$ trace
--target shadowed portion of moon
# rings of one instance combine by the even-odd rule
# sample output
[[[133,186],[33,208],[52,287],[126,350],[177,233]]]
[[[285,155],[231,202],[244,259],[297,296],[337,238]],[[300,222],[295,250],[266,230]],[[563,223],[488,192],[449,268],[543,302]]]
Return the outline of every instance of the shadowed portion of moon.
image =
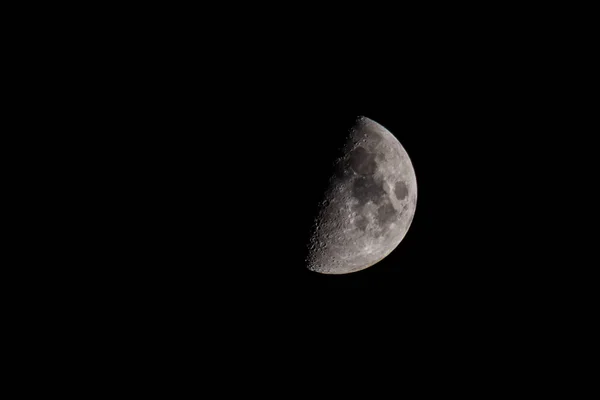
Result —
[[[375,154],[370,153],[362,147],[358,147],[350,153],[350,165],[352,169],[357,173],[361,175],[372,175],[376,169]]]
[[[309,252],[306,262],[306,267],[313,271],[326,274],[344,274],[359,271],[375,264],[387,256],[401,242],[409,228],[416,208],[417,190],[416,179],[413,167],[408,155],[398,140],[386,129],[377,123],[365,117],[359,117],[350,131],[344,146],[344,155],[337,160],[334,174],[330,179],[330,186],[326,193],[314,225],[309,245]]]
[[[382,184],[377,182],[371,177],[360,177],[355,179],[352,187],[352,194],[358,201],[361,205],[365,204],[369,201],[376,203],[380,202],[385,194]]]

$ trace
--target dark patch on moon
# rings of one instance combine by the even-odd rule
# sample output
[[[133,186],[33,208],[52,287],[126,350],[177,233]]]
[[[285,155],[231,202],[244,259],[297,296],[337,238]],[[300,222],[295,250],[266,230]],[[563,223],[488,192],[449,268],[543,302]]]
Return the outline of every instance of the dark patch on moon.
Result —
[[[376,155],[368,152],[364,147],[358,147],[350,153],[349,160],[349,165],[357,174],[362,175],[372,175],[375,173],[377,166],[375,159]]]
[[[397,199],[400,200],[404,199],[408,195],[408,191],[407,187],[405,183],[401,181],[400,181],[396,183],[395,188],[395,194]]]
[[[377,214],[378,221],[381,227],[386,227],[396,219],[397,215],[397,211],[391,203],[386,203],[378,208]]]
[[[377,204],[380,204],[382,200],[384,195],[386,194],[382,184],[377,182],[371,177],[358,177],[353,184],[352,191],[353,195],[359,202],[362,205],[366,204],[368,201],[372,201]]]
[[[376,157],[376,161],[378,164],[382,164],[386,162],[387,159],[385,153],[377,153]]]

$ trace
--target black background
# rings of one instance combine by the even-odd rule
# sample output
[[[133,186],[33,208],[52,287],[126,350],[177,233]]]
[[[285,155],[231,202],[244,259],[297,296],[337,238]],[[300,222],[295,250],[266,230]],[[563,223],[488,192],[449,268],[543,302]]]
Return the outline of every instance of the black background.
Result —
[[[83,103],[82,126],[92,126],[99,160],[96,166],[100,184],[94,191],[101,240],[93,241],[103,268],[100,274],[118,294],[157,303],[230,305],[234,310],[249,304],[284,308],[294,304],[314,311],[320,303],[350,309],[347,305],[386,294],[392,308],[404,304],[431,312],[446,307],[470,307],[481,310],[522,302],[563,272],[551,266],[563,257],[549,251],[561,238],[553,226],[563,220],[565,170],[555,163],[564,143],[557,135],[573,122],[562,102],[563,82],[555,81],[557,63],[552,51],[557,40],[536,41],[535,31],[526,36],[504,29],[486,29],[487,19],[463,26],[438,15],[435,21],[424,19],[377,25],[377,29],[357,29],[350,25],[307,33],[301,18],[291,25],[257,25],[251,29],[219,30],[193,23],[169,24],[116,36],[110,46],[104,37],[88,39],[76,67],[69,71],[83,77],[72,100],[94,93],[95,103]],[[343,276],[325,276],[307,271],[303,263],[307,235],[330,172],[331,164],[346,132],[360,114],[374,120],[390,130],[406,148],[416,171],[418,190],[416,214],[406,237],[390,256],[365,271]]]
[[[153,188],[151,203],[154,216],[147,221],[161,238],[147,252],[160,251],[162,257],[151,261],[171,285],[196,285],[235,296],[241,293],[295,291],[303,295],[322,289],[354,288],[359,290],[403,292],[438,299],[461,292],[485,292],[499,290],[512,273],[506,259],[514,259],[519,244],[514,230],[527,202],[523,175],[528,173],[530,133],[522,114],[536,112],[523,98],[522,80],[497,64],[472,68],[473,63],[481,63],[481,52],[465,51],[426,57],[413,53],[383,53],[386,57],[377,57],[378,51],[352,50],[328,59],[328,51],[300,53],[293,47],[280,54],[252,53],[252,66],[225,58],[202,72],[197,85],[187,81],[196,71],[173,72],[173,81],[155,91],[151,96],[157,103],[139,119],[149,118],[148,131],[142,131],[139,144],[143,147],[152,140],[151,151],[138,167],[140,175],[151,178],[143,188]],[[419,189],[416,216],[405,239],[393,254],[368,270],[345,276],[324,276],[307,271],[303,264],[306,235],[329,176],[332,161],[348,130],[358,115],[365,115],[389,129],[404,145],[414,164]],[[518,85],[521,100],[514,98]]]
[[[87,345],[154,365],[161,355],[182,354],[188,361],[179,365],[203,365],[229,380],[231,370],[254,371],[263,357],[283,375],[305,381],[306,373],[289,375],[286,366],[299,360],[309,362],[308,376],[327,377],[336,361],[356,373],[393,361],[426,377],[431,366],[472,378],[455,367],[463,361],[488,374],[481,366],[503,360],[512,372],[524,359],[551,360],[556,341],[547,334],[573,325],[556,319],[557,313],[571,316],[593,291],[582,290],[585,269],[595,265],[578,251],[595,226],[575,213],[585,198],[579,191],[596,183],[581,177],[597,158],[584,155],[592,131],[581,125],[579,115],[591,110],[594,102],[581,102],[571,88],[588,86],[576,77],[586,60],[577,61],[578,54],[594,54],[565,39],[557,18],[543,19],[542,10],[516,10],[510,19],[481,9],[475,17],[466,9],[389,12],[358,9],[283,12],[270,19],[270,11],[233,9],[220,16],[209,11],[167,13],[149,6],[131,11],[119,10],[93,27],[91,15],[75,19],[84,27],[60,26],[65,38],[36,35],[34,42],[46,51],[24,49],[36,58],[25,70],[35,90],[21,92],[49,112],[25,116],[42,124],[42,140],[26,134],[27,148],[37,145],[51,160],[34,171],[48,186],[36,186],[30,210],[41,215],[42,229],[22,224],[48,245],[27,245],[23,255],[40,255],[43,261],[25,269],[27,289],[40,287],[34,308],[48,311],[50,322],[34,331],[47,332],[60,325],[60,313],[75,327],[65,337],[96,335]],[[415,168],[418,187],[417,213],[405,238],[389,257],[366,270],[341,277],[310,273],[304,266],[306,237],[342,139],[358,115],[369,117],[390,130],[405,147]],[[377,360],[357,365],[356,360],[366,355]],[[398,381],[395,368],[385,380]],[[415,363],[404,361],[409,353],[416,354]],[[145,17],[149,9],[160,16]]]

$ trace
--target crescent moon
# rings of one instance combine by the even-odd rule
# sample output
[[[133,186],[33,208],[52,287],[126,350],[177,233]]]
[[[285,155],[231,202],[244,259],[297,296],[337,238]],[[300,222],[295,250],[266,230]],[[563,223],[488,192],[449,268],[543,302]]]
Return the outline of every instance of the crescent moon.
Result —
[[[363,270],[379,262],[391,253],[404,238],[412,222],[416,210],[417,192],[416,176],[411,160],[402,145],[386,128],[366,117],[359,117],[350,131],[343,148],[343,156],[337,159],[335,165],[335,173],[331,178],[310,235],[306,265],[309,270],[325,274],[345,274]]]

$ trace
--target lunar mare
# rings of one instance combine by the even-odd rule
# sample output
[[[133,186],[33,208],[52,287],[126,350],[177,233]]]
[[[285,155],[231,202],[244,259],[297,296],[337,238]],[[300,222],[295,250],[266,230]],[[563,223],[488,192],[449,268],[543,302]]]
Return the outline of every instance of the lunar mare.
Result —
[[[393,251],[404,238],[412,222],[416,208],[417,194],[416,176],[409,156],[398,140],[383,126],[365,117],[359,117],[350,131],[343,148],[343,156],[336,160],[334,174],[331,178],[311,234],[306,265],[309,270],[325,274],[347,274],[365,269],[379,262]]]

